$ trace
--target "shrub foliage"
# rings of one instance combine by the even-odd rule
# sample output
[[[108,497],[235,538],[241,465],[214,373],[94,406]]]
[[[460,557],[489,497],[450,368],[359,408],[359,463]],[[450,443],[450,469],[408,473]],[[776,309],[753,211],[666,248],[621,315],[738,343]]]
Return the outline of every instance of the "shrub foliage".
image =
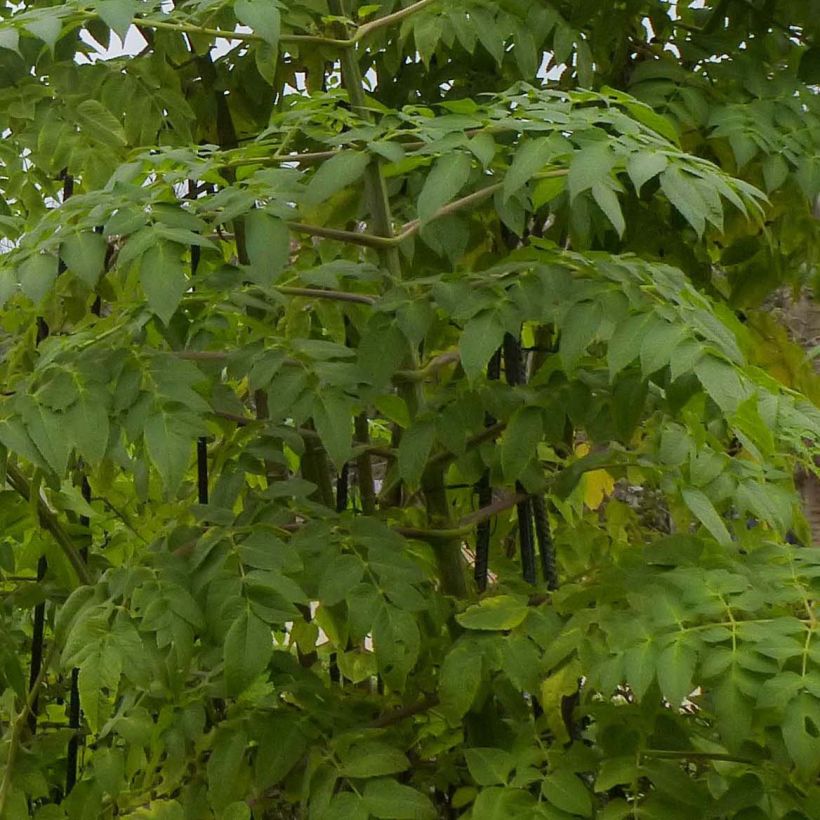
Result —
[[[811,206],[820,191],[819,0],[573,0],[388,0],[374,4],[334,0],[28,0],[0,5],[0,202],[2,327],[0,613],[0,815],[6,818],[380,818],[817,818],[820,801],[820,642],[815,601],[820,569],[795,489],[796,477],[814,472],[820,416],[812,367],[762,307],[774,288],[812,286],[819,244]]]

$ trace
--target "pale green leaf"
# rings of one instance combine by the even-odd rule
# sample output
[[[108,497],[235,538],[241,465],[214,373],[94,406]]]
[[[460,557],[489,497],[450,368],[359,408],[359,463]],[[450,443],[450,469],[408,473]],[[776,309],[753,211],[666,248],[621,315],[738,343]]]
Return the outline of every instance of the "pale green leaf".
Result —
[[[166,488],[171,491],[175,490],[181,482],[193,455],[194,443],[200,430],[190,415],[181,413],[155,412],[146,419],[143,430],[145,445],[149,456],[159,473]]]
[[[398,467],[399,477],[411,487],[417,487],[420,481],[435,439],[435,424],[429,420],[417,420],[413,425],[403,432],[398,450]]]
[[[596,182],[592,187],[592,194],[593,198],[613,226],[621,238],[626,228],[626,224],[616,192],[608,181],[602,182]]]
[[[695,371],[699,380],[708,394],[723,411],[727,413],[735,412],[744,400],[750,396],[750,389],[742,380],[735,367],[724,361],[714,356],[706,356],[696,364]]]
[[[133,19],[139,10],[140,5],[139,0],[95,0],[94,6],[102,21],[113,30],[121,40],[124,40]]]
[[[597,183],[607,184],[610,178],[610,173],[615,163],[615,156],[607,141],[600,141],[591,144],[574,154],[570,165],[567,183],[571,201],[582,192],[590,189]]]
[[[460,641],[447,653],[440,670],[438,688],[440,700],[440,708],[450,722],[457,723],[470,708],[481,684],[482,660],[479,648],[474,643],[467,641]]]
[[[250,277],[255,283],[265,286],[273,285],[288,262],[290,251],[290,236],[286,225],[283,221],[255,208],[245,217],[246,245],[250,266]]]
[[[120,123],[110,110],[102,105],[99,101],[90,98],[82,101],[74,110],[77,121],[80,126],[83,136],[103,146],[111,148],[121,148],[127,144],[127,139]]]
[[[700,237],[703,233],[705,228],[705,219],[709,210],[697,188],[677,165],[668,166],[660,175],[662,190],[671,203],[684,217]]]
[[[107,248],[107,243],[102,235],[94,231],[86,231],[71,234],[61,245],[61,257],[67,268],[71,271],[90,288],[94,289],[103,271]]]
[[[325,391],[318,399],[314,407],[314,421],[323,445],[334,464],[340,469],[352,454],[353,401],[346,396],[337,392]]]
[[[428,174],[417,204],[419,218],[422,224],[432,219],[438,210],[453,199],[461,190],[469,179],[472,163],[470,155],[462,151],[457,151],[438,159]]]
[[[536,455],[536,448],[543,436],[543,421],[541,408],[530,406],[517,409],[510,419],[501,441],[501,461],[504,478],[508,483],[512,483],[519,478],[524,469]]]
[[[10,26],[0,28],[0,48],[10,50],[19,53],[19,34],[17,30]]]
[[[275,49],[278,45],[281,25],[281,17],[278,5],[270,0],[238,0],[234,5],[234,11],[239,22],[249,27]]]
[[[360,179],[371,160],[368,154],[358,151],[347,150],[341,152],[323,163],[309,181],[304,197],[305,204],[312,206],[320,204],[339,191],[351,185]]]
[[[555,149],[553,141],[548,137],[541,137],[532,139],[524,139],[517,149],[509,170],[504,178],[503,195],[505,200],[529,182],[535,174],[543,169],[554,154]]]
[[[57,261],[52,255],[36,253],[28,257],[19,267],[18,276],[23,293],[36,304],[40,303],[52,288],[57,276]]]
[[[184,294],[190,285],[185,273],[180,247],[165,240],[159,240],[144,253],[140,260],[140,280],[150,309],[167,325],[173,316]]]
[[[669,161],[664,153],[641,150],[631,154],[627,164],[627,171],[638,194],[645,183],[665,170]]]
[[[512,629],[522,623],[529,611],[526,599],[516,595],[499,595],[482,599],[479,603],[469,607],[462,613],[456,616],[457,623],[468,629],[479,630],[507,630]]]
[[[462,367],[470,380],[477,378],[483,371],[489,360],[501,344],[504,336],[505,330],[496,311],[491,310],[480,313],[467,323],[462,333],[459,343]]]
[[[26,30],[44,42],[52,52],[56,42],[60,35],[62,28],[62,22],[57,8],[47,10],[43,9],[37,16],[29,20],[25,25]]]
[[[692,488],[686,488],[681,491],[685,503],[696,517],[706,528],[718,542],[724,545],[731,543],[731,537],[726,526],[711,501],[702,491]]]

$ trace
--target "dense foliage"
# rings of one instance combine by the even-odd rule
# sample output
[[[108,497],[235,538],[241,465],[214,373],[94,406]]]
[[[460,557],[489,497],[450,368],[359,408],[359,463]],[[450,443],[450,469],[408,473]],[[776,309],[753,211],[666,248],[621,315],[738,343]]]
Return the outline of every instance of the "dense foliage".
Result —
[[[773,289],[814,287],[819,237],[811,206],[820,192],[819,0],[500,0],[388,0],[375,4],[329,0],[5,0],[0,6],[0,341],[2,348],[0,539],[0,816],[7,818],[362,818],[820,818],[820,640],[815,601],[820,571],[794,483],[815,470],[820,424],[815,377],[806,357],[762,307]]]

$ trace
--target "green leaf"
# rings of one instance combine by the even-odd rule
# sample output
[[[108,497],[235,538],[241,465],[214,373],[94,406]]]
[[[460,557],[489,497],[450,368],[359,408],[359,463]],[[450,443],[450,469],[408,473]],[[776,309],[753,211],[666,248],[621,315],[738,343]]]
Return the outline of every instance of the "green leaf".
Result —
[[[642,150],[631,154],[627,164],[627,172],[638,194],[645,183],[665,170],[668,164],[668,160],[665,154],[646,150]]]
[[[695,372],[699,380],[708,394],[725,413],[734,413],[750,393],[749,388],[742,381],[736,369],[730,364],[714,356],[706,356],[695,365]]]
[[[68,439],[76,448],[80,455],[90,464],[97,464],[104,456],[108,445],[110,425],[108,411],[108,397],[100,390],[81,387],[78,398],[64,414],[63,421]]]
[[[62,28],[62,20],[56,8],[48,10],[43,9],[38,16],[28,21],[25,25],[26,30],[44,42],[52,52],[56,43],[60,35]]]
[[[166,488],[171,491],[175,490],[181,483],[192,457],[195,440],[200,430],[189,414],[156,412],[146,419],[143,430],[144,440],[148,455],[159,473]]]
[[[325,391],[319,398],[314,407],[314,421],[322,442],[334,464],[339,470],[351,456],[352,450],[353,420],[353,402],[348,397],[336,392]]]
[[[340,766],[340,774],[345,777],[360,778],[378,777],[398,773],[406,770],[410,765],[408,759],[402,751],[385,742],[373,740],[356,743],[343,753],[339,754]]]
[[[451,724],[456,725],[472,705],[481,684],[482,674],[482,659],[479,647],[470,641],[459,641],[447,654],[441,666],[438,687],[441,710]]]
[[[70,446],[63,433],[63,414],[56,413],[41,405],[32,402],[26,402],[26,411],[24,415],[24,422],[29,435],[39,451],[51,469],[59,476],[63,476],[66,470],[70,453]]]
[[[815,777],[820,769],[820,700],[806,692],[794,699],[786,708],[782,726],[783,738],[792,761],[804,777]]]
[[[592,187],[592,194],[595,201],[613,226],[620,237],[622,237],[626,228],[626,224],[617,195],[608,180],[605,182],[596,182]]]
[[[341,152],[323,163],[309,181],[304,197],[305,204],[312,206],[320,204],[339,191],[351,185],[360,179],[371,160],[370,156],[366,153],[358,151],[347,150]]]
[[[525,406],[515,411],[509,421],[501,441],[501,461],[504,478],[508,483],[512,483],[520,477],[525,468],[536,455],[536,449],[543,436],[543,420],[541,408],[530,406]]]
[[[615,163],[615,156],[611,149],[608,141],[599,141],[587,146],[573,155],[567,179],[568,190],[572,201],[581,193],[592,188],[596,183],[607,184],[610,179],[610,173]]]
[[[248,738],[244,730],[231,729],[219,731],[207,764],[207,777],[209,798],[218,815],[222,818],[222,810],[235,801],[237,796],[237,786],[242,783],[241,775],[248,746]]]
[[[250,277],[254,282],[263,286],[269,286],[275,282],[289,261],[290,247],[290,236],[287,226],[283,221],[261,210],[255,209],[245,216],[246,245],[250,266]]]
[[[472,166],[472,161],[470,155],[462,151],[457,151],[438,159],[428,174],[420,195],[417,206],[419,219],[422,225],[430,221],[439,209],[453,199],[461,190],[468,181]]]
[[[327,563],[319,583],[318,598],[324,605],[331,606],[344,600],[348,592],[360,582],[364,574],[365,568],[361,560],[357,556],[349,554],[344,554],[336,556]]]
[[[363,796],[366,808],[374,817],[389,820],[435,820],[437,813],[431,801],[417,790],[405,785],[399,784],[394,779],[380,778],[366,783]]]
[[[140,279],[149,307],[164,323],[168,325],[189,286],[189,282],[184,271],[180,247],[165,240],[159,240],[142,255],[140,262]]]
[[[696,654],[681,638],[674,641],[660,653],[657,664],[657,678],[663,695],[674,707],[678,707],[686,696],[690,694],[693,688],[692,679],[696,661]]]
[[[112,113],[98,101],[94,99],[85,99],[74,109],[76,118],[83,135],[102,146],[112,148],[121,148],[127,144],[127,139],[120,123]]]
[[[261,790],[265,790],[281,782],[303,757],[307,746],[307,742],[302,724],[292,716],[274,714],[269,716],[260,717],[261,724],[256,738],[258,745],[254,766],[256,787]]]
[[[532,196],[532,201],[533,209],[537,211],[544,205],[550,202],[563,192],[566,187],[566,176],[544,178],[537,181],[533,189]]]
[[[723,545],[731,544],[731,537],[723,521],[710,500],[702,491],[692,488],[684,488],[681,493],[686,504],[696,517],[717,541]]]
[[[478,785],[485,786],[503,785],[507,784],[510,774],[515,764],[513,756],[505,750],[496,747],[466,749],[464,753],[468,768],[473,779]]]
[[[468,607],[466,611],[456,616],[457,623],[468,629],[479,630],[507,630],[512,629],[523,622],[529,611],[526,598],[514,595],[499,595],[482,599],[478,604]]]
[[[569,372],[574,368],[579,360],[595,337],[604,318],[602,305],[597,302],[584,302],[574,305],[569,309],[561,322],[561,331],[559,351],[565,367]]]
[[[0,28],[0,48],[13,51],[19,54],[19,33],[15,28],[9,27]]]
[[[586,817],[592,817],[592,802],[590,793],[578,777],[570,772],[561,771],[546,775],[542,785],[542,792],[549,802],[558,808],[569,813]]]
[[[689,333],[685,326],[673,324],[659,318],[653,318],[648,326],[644,325],[642,329],[644,334],[640,349],[641,367],[643,376],[648,377],[669,363],[673,352]]]
[[[21,264],[18,273],[21,288],[24,294],[36,304],[39,304],[52,288],[57,276],[57,261],[52,255],[36,253],[30,256]]]
[[[0,268],[0,309],[2,309],[10,298],[12,298],[17,291],[18,287],[18,281],[14,270],[10,267]]]
[[[273,649],[273,644],[270,627],[246,607],[234,621],[226,634],[223,653],[226,690],[229,696],[236,696],[242,693],[266,668]]]
[[[61,256],[66,267],[70,270],[90,288],[95,288],[104,268],[104,264],[107,251],[107,244],[105,238],[99,233],[92,231],[85,231],[72,234],[61,244]]]
[[[705,227],[705,218],[708,212],[708,208],[696,187],[677,165],[670,165],[660,175],[662,190],[671,203],[684,217],[694,229],[699,237],[703,234]]]
[[[642,346],[646,327],[653,319],[652,314],[638,314],[627,318],[618,324],[609,342],[607,356],[610,380],[614,381],[616,375],[635,360],[639,354]]]
[[[364,799],[358,795],[351,792],[340,792],[334,795],[327,809],[322,815],[322,820],[368,820],[370,815],[366,808]]]
[[[509,170],[504,178],[503,189],[503,196],[505,200],[515,193],[530,181],[536,173],[543,169],[555,152],[554,143],[550,137],[541,137],[533,139],[524,139],[517,149]]]
[[[399,476],[409,487],[417,487],[421,479],[430,454],[435,437],[435,424],[430,420],[417,420],[414,424],[403,432],[398,450],[398,470]]]
[[[278,6],[270,0],[236,0],[234,11],[239,22],[249,27],[275,49],[277,49],[280,35],[281,18]]]
[[[372,630],[374,648],[380,672],[386,683],[395,691],[402,691],[405,686],[406,678],[417,662],[421,646],[420,632],[414,616],[385,602],[378,612]]]
[[[94,7],[105,24],[115,32],[120,39],[124,40],[133,20],[139,9],[139,0],[95,0]]]
[[[483,371],[489,360],[502,343],[505,330],[495,309],[480,313],[466,324],[461,336],[459,343],[462,367],[470,380],[477,378]]]

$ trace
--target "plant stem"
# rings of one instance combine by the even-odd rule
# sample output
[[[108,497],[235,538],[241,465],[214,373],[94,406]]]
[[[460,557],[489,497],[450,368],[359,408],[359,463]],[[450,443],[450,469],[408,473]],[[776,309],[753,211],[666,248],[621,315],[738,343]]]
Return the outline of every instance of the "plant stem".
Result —
[[[279,42],[284,44],[330,46],[350,50],[371,33],[397,23],[428,6],[436,0],[419,0],[417,3],[358,27],[352,36],[344,38],[332,38],[319,35],[303,35],[287,34],[280,36]],[[132,22],[139,28],[145,27],[218,37],[232,40],[266,42],[265,38],[254,32],[242,32],[211,28],[189,23],[177,22],[140,17],[135,17]]]
[[[40,523],[55,539],[83,585],[92,585],[92,579],[79,553],[74,546],[70,538],[42,498],[31,499],[31,485],[15,465],[8,464],[6,469],[8,482],[13,489],[29,503],[35,502]]]

